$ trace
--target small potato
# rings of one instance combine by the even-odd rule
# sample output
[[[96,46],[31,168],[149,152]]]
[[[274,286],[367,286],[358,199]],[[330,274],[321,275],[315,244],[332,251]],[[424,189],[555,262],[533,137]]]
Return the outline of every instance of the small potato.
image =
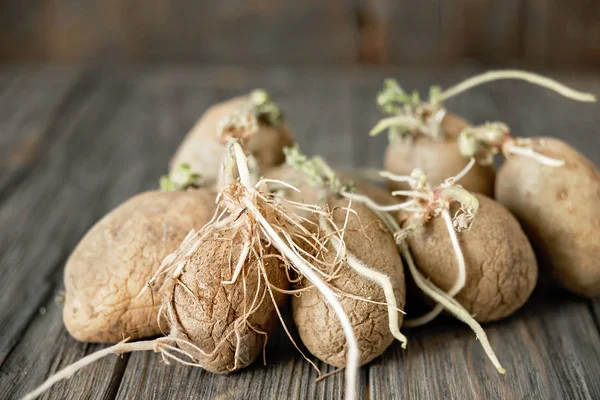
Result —
[[[600,242],[597,235],[597,230],[600,225],[600,174],[593,164],[573,148],[559,139],[549,138],[533,139],[532,147],[536,152],[565,162],[563,167],[548,167],[528,158],[517,156],[509,157],[500,169],[495,189],[497,200],[505,206],[518,218],[540,256],[551,266],[554,277],[565,288],[577,294],[589,297],[600,296]]]
[[[466,285],[455,298],[462,305],[480,322],[494,321],[510,315],[522,306],[530,296],[537,282],[538,270],[534,252],[518,222],[503,206],[491,199],[482,195],[477,195],[479,207],[471,229],[457,234],[466,264]],[[435,284],[444,291],[448,291],[455,283],[457,276],[457,261],[444,220],[440,216],[431,220],[407,239],[417,267]]]
[[[391,234],[374,214],[363,205],[355,203],[351,206],[357,214],[351,213],[344,238],[348,251],[373,269],[386,274],[391,278],[398,307],[403,310],[405,302],[405,286],[402,262]],[[342,367],[346,366],[346,342],[341,325],[336,315],[319,292],[313,287],[292,298],[293,317],[303,343],[314,356],[333,366]],[[344,310],[348,315],[358,342],[360,356],[359,363],[364,365],[383,353],[395,338],[390,331],[387,306],[359,300],[348,297],[339,297]],[[344,265],[330,284],[341,292],[378,302],[386,302],[382,287]],[[346,210],[339,207],[348,207],[348,199],[331,199],[329,205],[334,211],[333,219],[340,228],[346,217]],[[333,259],[335,253],[332,249],[329,262]],[[402,323],[402,314],[398,314],[399,322]]]
[[[448,178],[457,174],[468,164],[469,160],[462,156],[459,151],[458,138],[461,131],[469,125],[466,121],[449,112],[442,121],[442,130],[447,137],[439,140],[422,136],[416,138],[412,136],[397,139],[389,144],[386,151],[384,162],[384,169],[398,175],[410,175],[414,168],[420,168],[427,174],[429,183],[434,187],[442,183]],[[493,166],[483,166],[476,164],[460,182],[463,187],[472,192],[481,193],[488,196],[492,196],[494,185],[494,178],[495,174]],[[389,186],[391,190],[406,190],[410,187],[404,183],[390,181]]]
[[[138,298],[137,297],[167,255],[176,250],[190,230],[202,227],[211,217],[214,211],[215,193],[207,189],[183,192],[170,192],[154,191],[140,194],[125,202],[94,225],[81,240],[67,261],[64,274],[65,298],[63,317],[66,328],[73,337],[81,341],[92,342],[118,342],[128,337],[137,338],[157,335],[162,333],[157,321],[160,299],[148,291]]]
[[[202,242],[190,261],[186,265],[178,281],[172,282],[170,289],[164,291],[163,302],[171,305],[169,318],[172,337],[189,341],[202,350],[202,353],[187,344],[180,345],[184,351],[189,352],[202,367],[210,372],[224,374],[246,367],[250,364],[262,353],[264,344],[276,327],[278,318],[271,298],[255,257],[251,254],[235,283],[229,284],[222,282],[231,280],[242,246],[238,236],[227,230],[212,235]],[[286,290],[289,286],[285,269],[279,258],[267,256],[276,254],[274,248],[266,247],[263,259],[266,274],[271,285]],[[273,294],[278,306],[282,306],[286,296],[274,290]]]
[[[184,163],[189,165],[192,171],[200,174],[206,187],[215,183],[218,177],[224,147],[219,141],[218,133],[219,123],[234,112],[250,106],[250,96],[242,96],[214,105],[207,110],[188,134],[177,150],[170,163],[172,168]],[[257,158],[260,170],[282,163],[285,159],[282,148],[292,145],[294,141],[292,132],[284,121],[275,127],[268,124],[260,119],[258,131],[244,147]]]

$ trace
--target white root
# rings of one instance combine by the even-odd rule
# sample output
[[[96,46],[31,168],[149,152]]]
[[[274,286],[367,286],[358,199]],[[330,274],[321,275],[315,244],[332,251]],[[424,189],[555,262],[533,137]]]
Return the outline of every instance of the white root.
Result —
[[[233,273],[231,280],[225,281],[220,282],[227,285],[235,283],[243,267],[247,257],[250,249],[250,245],[249,243],[245,243],[240,254],[239,258]]]
[[[392,127],[396,126],[400,126],[405,128],[409,130],[413,130],[417,129],[422,131],[426,131],[427,127],[418,119],[412,116],[406,115],[398,115],[380,120],[370,131],[370,136],[375,136],[385,130]]]
[[[469,162],[458,174],[453,177],[446,180],[447,183],[449,183],[453,184],[457,182],[467,175],[468,172],[472,169],[476,162],[476,158],[472,157]]]
[[[534,73],[518,70],[498,70],[491,71],[469,78],[462,82],[440,93],[438,101],[442,102],[467,90],[479,85],[494,81],[506,79],[514,79],[526,81],[532,84],[540,86],[554,91],[567,98],[582,102],[596,102],[596,97],[592,94],[577,91],[549,78]]]
[[[551,167],[560,167],[564,165],[564,160],[560,160],[545,156],[535,151],[531,148],[519,146],[511,142],[504,144],[503,150],[504,152],[530,158],[543,165]]]
[[[464,287],[466,283],[466,266],[464,257],[449,213],[447,210],[443,210],[442,215],[452,243],[453,248],[457,261],[457,278],[453,286],[447,293],[448,296],[453,297],[457,295]],[[418,318],[406,320],[404,324],[408,327],[415,327],[423,325],[431,321],[440,314],[444,307],[439,302],[431,311]]]
[[[346,340],[347,350],[345,378],[346,378],[345,400],[350,400],[356,398],[356,379],[358,367],[358,361],[359,355],[357,342],[349,318],[342,308],[341,304],[334,293],[327,285],[313,270],[304,259],[291,250],[288,246],[275,231],[252,202],[245,197],[243,200],[244,205],[254,217],[273,244],[279,251],[283,255],[321,292],[338,317],[342,326]]]
[[[98,351],[91,354],[66,367],[53,375],[42,384],[35,389],[24,396],[21,400],[32,400],[38,397],[49,389],[55,384],[60,381],[68,378],[84,367],[110,354],[120,354],[138,351],[149,351],[162,352],[162,348],[171,349],[167,344],[176,341],[168,337],[148,341],[132,342],[123,341],[114,345]],[[189,362],[188,365],[195,366],[200,366]]]
[[[405,242],[399,244],[400,252],[407,262],[411,274],[417,286],[424,292],[453,314],[460,320],[469,325],[476,334],[477,339],[479,340],[487,355],[500,374],[505,374],[506,370],[501,365],[494,352],[484,331],[477,321],[454,299],[450,297],[426,279],[418,270],[415,265],[409,250]]]
[[[389,328],[394,337],[402,343],[402,348],[406,348],[407,344],[407,337],[401,333],[399,328],[398,311],[398,307],[392,282],[389,276],[379,271],[372,269],[348,251],[342,249],[343,244],[339,238],[332,236],[331,243],[336,251],[344,253],[346,264],[359,274],[364,277],[378,284],[383,290],[387,305],[388,311]],[[324,218],[320,217],[319,221],[322,229],[329,234],[331,234],[331,230]]]
[[[353,193],[349,193],[345,191],[341,191],[340,194],[342,196],[349,199],[354,199],[368,206],[372,210],[376,210],[384,212],[391,212],[401,210],[406,210],[416,204],[415,200],[411,200],[398,204],[390,205],[386,205],[386,206],[378,204],[366,196]]]
[[[336,314],[342,327],[346,340],[347,351],[345,377],[345,400],[352,400],[356,398],[356,391],[358,364],[359,358],[358,345],[348,316],[343,309],[336,295],[305,260],[290,248],[265,218],[249,197],[245,196],[241,200],[243,205],[261,227],[266,236],[270,239],[274,247],[291,263],[319,290]],[[231,141],[238,169],[240,181],[248,190],[252,188],[245,155],[239,143]]]
[[[405,182],[411,184],[417,180],[414,177],[410,176],[397,175],[392,173],[388,171],[380,171],[379,174],[381,177],[397,182]]]

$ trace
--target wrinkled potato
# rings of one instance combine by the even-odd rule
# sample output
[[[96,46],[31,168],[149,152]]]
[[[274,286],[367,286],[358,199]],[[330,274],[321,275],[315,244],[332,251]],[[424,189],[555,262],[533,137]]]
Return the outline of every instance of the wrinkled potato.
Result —
[[[384,169],[398,175],[410,175],[414,168],[421,168],[428,176],[428,181],[432,187],[436,187],[446,179],[457,174],[470,162],[459,153],[458,138],[461,131],[469,125],[466,121],[454,114],[447,113],[442,122],[442,130],[446,137],[440,140],[422,136],[416,138],[410,135],[403,138],[398,138],[388,145],[384,160]],[[484,194],[491,197],[493,193],[495,172],[493,166],[483,166],[476,164],[460,182],[463,187],[469,191]],[[408,190],[409,186],[405,183],[389,181],[390,190]]]
[[[171,289],[163,292],[163,302],[171,304],[168,318],[170,323],[172,337],[189,341],[202,350],[202,353],[187,344],[179,345],[183,350],[189,352],[202,367],[210,372],[224,374],[246,367],[250,364],[262,353],[265,342],[275,330],[278,318],[264,279],[259,270],[255,257],[251,254],[235,283],[229,284],[221,282],[231,280],[242,246],[238,236],[234,239],[231,231],[221,231],[203,241],[188,264],[187,263],[178,282],[171,282]],[[289,285],[285,268],[278,257],[264,257],[265,270],[270,284],[286,290]],[[273,294],[278,306],[282,306],[286,296],[274,290]],[[264,249],[266,255],[276,254],[274,247]],[[248,314],[247,320],[243,318],[244,313]]]
[[[205,190],[184,192],[169,192],[155,191],[143,193],[128,200],[103,218],[91,228],[81,240],[67,261],[64,274],[65,296],[63,319],[68,332],[77,340],[89,342],[118,342],[128,337],[137,338],[156,335],[162,333],[156,318],[161,299],[148,292],[136,298],[167,255],[176,250],[190,230],[202,227],[214,213],[215,192]]]
[[[405,286],[402,262],[391,234],[377,217],[365,205],[354,203],[352,207],[358,215],[351,213],[344,238],[348,250],[371,268],[384,273],[390,277],[393,283],[398,308],[403,309],[405,302]],[[313,287],[292,298],[293,317],[303,343],[312,354],[324,362],[337,367],[344,367],[346,363],[346,342],[341,325],[335,313],[330,307],[318,290]],[[345,297],[339,297],[344,310],[349,316],[358,344],[360,356],[360,365],[364,365],[383,353],[394,339],[389,327],[387,306]],[[334,279],[328,282],[335,288],[342,292],[374,301],[385,302],[383,290],[378,284],[364,277],[345,265]],[[341,228],[346,217],[346,211],[338,207],[348,207],[348,199],[330,199],[329,206],[335,210],[333,216],[335,223]],[[333,248],[328,257],[331,262],[335,254]],[[402,314],[398,314],[399,322],[402,323]],[[308,285],[305,279],[301,284]]]
[[[466,285],[454,298],[480,322],[489,322],[509,316],[522,306],[530,296],[537,282],[538,270],[534,252],[518,222],[503,206],[491,199],[478,194],[479,208],[471,229],[457,234],[466,264]],[[444,291],[448,291],[455,283],[457,276],[457,261],[444,220],[440,217],[435,217],[408,238],[409,246],[417,266],[427,278]]]
[[[518,218],[540,256],[550,265],[555,279],[568,290],[583,296],[592,297],[600,295],[600,242],[597,237],[597,229],[600,225],[600,174],[595,166],[579,152],[559,139],[549,138],[533,139],[532,148],[537,152],[556,159],[565,160],[565,165],[561,167],[548,167],[528,158],[517,156],[510,156],[505,162],[499,172],[495,190],[497,200],[505,206]]]
[[[205,186],[209,186],[215,183],[218,178],[224,146],[219,142],[218,131],[220,121],[236,111],[249,106],[250,96],[242,96],[214,105],[207,110],[188,134],[177,150],[170,163],[172,168],[184,163],[190,166],[191,170],[200,174]],[[276,128],[259,119],[259,130],[249,141],[245,146],[246,150],[256,157],[261,170],[284,162],[283,148],[292,145],[294,141],[292,132],[283,120]]]

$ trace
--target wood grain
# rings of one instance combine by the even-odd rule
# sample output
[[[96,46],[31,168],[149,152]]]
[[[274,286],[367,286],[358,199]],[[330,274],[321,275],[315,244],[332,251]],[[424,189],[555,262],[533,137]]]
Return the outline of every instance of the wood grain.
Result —
[[[137,144],[131,135],[121,138],[121,130],[114,130],[111,135],[104,131],[129,91],[126,87],[112,82],[82,95],[77,106],[61,117],[59,130],[63,133],[56,140],[28,177],[4,204],[0,212],[3,226],[14,226],[12,230],[3,230],[1,263],[3,272],[1,304],[3,373],[0,377],[3,386],[12,389],[2,394],[12,397],[23,394],[44,380],[48,373],[71,362],[97,347],[83,345],[73,346],[76,342],[66,334],[60,316],[62,311],[54,303],[65,258],[88,227],[116,203],[113,190],[106,190],[111,183],[119,187],[123,165],[129,158],[124,149],[131,151]],[[99,379],[107,384],[98,388],[98,393],[111,390],[112,379],[104,372]],[[114,364],[99,363],[93,369],[117,368]],[[27,364],[27,384],[23,384],[22,364]],[[48,314],[53,317],[52,325],[47,322]],[[47,310],[47,314],[39,314],[38,310]],[[45,356],[38,358],[43,349]],[[40,351],[32,351],[36,346]]]
[[[0,108],[2,112],[2,118],[0,122],[0,201],[7,196],[12,187],[16,186],[33,165],[43,154],[57,132],[53,128],[55,123],[70,105],[69,100],[77,98],[77,84],[80,75],[77,68],[62,67],[5,67],[0,70]]]

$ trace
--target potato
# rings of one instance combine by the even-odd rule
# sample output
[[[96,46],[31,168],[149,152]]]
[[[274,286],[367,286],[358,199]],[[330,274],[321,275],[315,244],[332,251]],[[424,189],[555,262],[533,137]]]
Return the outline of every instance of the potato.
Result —
[[[179,345],[183,350],[189,352],[202,367],[210,372],[223,374],[248,366],[261,354],[266,340],[273,332],[278,319],[273,303],[261,274],[259,281],[258,263],[252,253],[234,284],[221,283],[231,279],[242,247],[240,236],[236,236],[229,230],[222,230],[204,240],[185,267],[179,279],[181,283],[174,282],[170,289],[164,291],[163,302],[171,304],[172,315],[169,316],[172,337],[189,341],[201,349],[205,354],[199,352],[189,345]],[[287,289],[289,285],[283,263],[276,257],[264,257],[265,271],[271,284],[282,289]],[[276,291],[272,291],[277,303],[281,307],[286,296]],[[264,255],[275,254],[274,247],[267,247]],[[248,312],[248,319],[242,318]]]
[[[386,274],[391,278],[398,307],[402,309],[405,303],[405,286],[402,262],[391,234],[377,217],[365,205],[354,203],[352,207],[358,215],[351,214],[344,237],[347,249],[371,268]],[[303,343],[312,354],[321,360],[336,367],[346,366],[345,338],[340,324],[335,314],[320,293],[313,287],[292,298],[293,317]],[[347,297],[341,297],[340,301],[344,310],[349,316],[358,344],[360,356],[360,365],[366,364],[384,352],[394,339],[389,327],[387,306],[363,301]],[[348,266],[344,266],[330,284],[342,292],[380,302],[385,302],[383,290],[379,285],[357,273]],[[346,216],[346,210],[336,208],[333,215],[335,223],[341,228]],[[330,199],[330,207],[348,207],[348,199]],[[335,253],[332,248],[328,261],[333,259]],[[400,325],[402,320],[402,314],[398,314]],[[302,284],[307,284],[305,279]]]
[[[518,218],[540,256],[551,266],[552,273],[559,283],[572,292],[589,297],[600,296],[600,242],[597,237],[597,229],[600,224],[600,174],[593,164],[573,148],[559,139],[549,138],[533,139],[532,147],[535,151],[547,156],[566,161],[563,167],[548,167],[528,158],[517,156],[509,157],[500,169],[495,189],[497,200],[505,206]]]
[[[463,306],[480,322],[489,322],[511,315],[525,303],[535,287],[538,274],[537,264],[532,248],[518,222],[502,205],[483,195],[476,195],[479,202],[479,209],[476,215],[471,229],[457,234],[466,264],[466,285],[455,298]],[[433,283],[446,292],[453,286],[457,276],[457,261],[444,220],[437,216],[407,238],[416,265]]]
[[[386,151],[384,162],[384,168],[388,171],[400,175],[410,175],[414,168],[419,168],[427,173],[428,181],[432,187],[436,187],[446,179],[457,174],[470,162],[459,153],[458,138],[461,131],[469,125],[466,121],[448,112],[442,121],[442,130],[447,137],[440,139],[434,139],[430,137],[422,136],[416,138],[411,135],[403,138],[398,138],[389,144]],[[492,165],[488,167],[476,164],[460,182],[463,187],[472,192],[481,193],[492,197],[495,173]],[[408,190],[409,186],[404,183],[390,181],[389,186],[391,190]]]
[[[219,141],[218,130],[220,121],[228,116],[233,112],[249,106],[250,102],[250,96],[242,96],[214,105],[207,110],[188,134],[177,150],[170,163],[172,168],[182,164],[188,164],[193,171],[200,174],[205,185],[209,186],[215,183],[218,177],[223,148]],[[257,158],[259,166],[262,169],[282,163],[285,159],[282,148],[292,145],[294,141],[292,132],[283,120],[278,126],[272,126],[259,119],[259,130],[244,147]]]
[[[67,261],[64,274],[65,300],[63,315],[65,325],[70,334],[79,341],[94,342],[117,342],[129,337],[138,338],[156,335],[161,333],[157,320],[157,313],[161,299],[146,292],[140,298],[136,298],[166,256],[175,250],[191,229],[202,227],[210,218],[214,211],[215,193],[206,190],[183,192],[171,192],[153,191],[138,195],[127,201],[107,215],[91,228],[81,240]]]

